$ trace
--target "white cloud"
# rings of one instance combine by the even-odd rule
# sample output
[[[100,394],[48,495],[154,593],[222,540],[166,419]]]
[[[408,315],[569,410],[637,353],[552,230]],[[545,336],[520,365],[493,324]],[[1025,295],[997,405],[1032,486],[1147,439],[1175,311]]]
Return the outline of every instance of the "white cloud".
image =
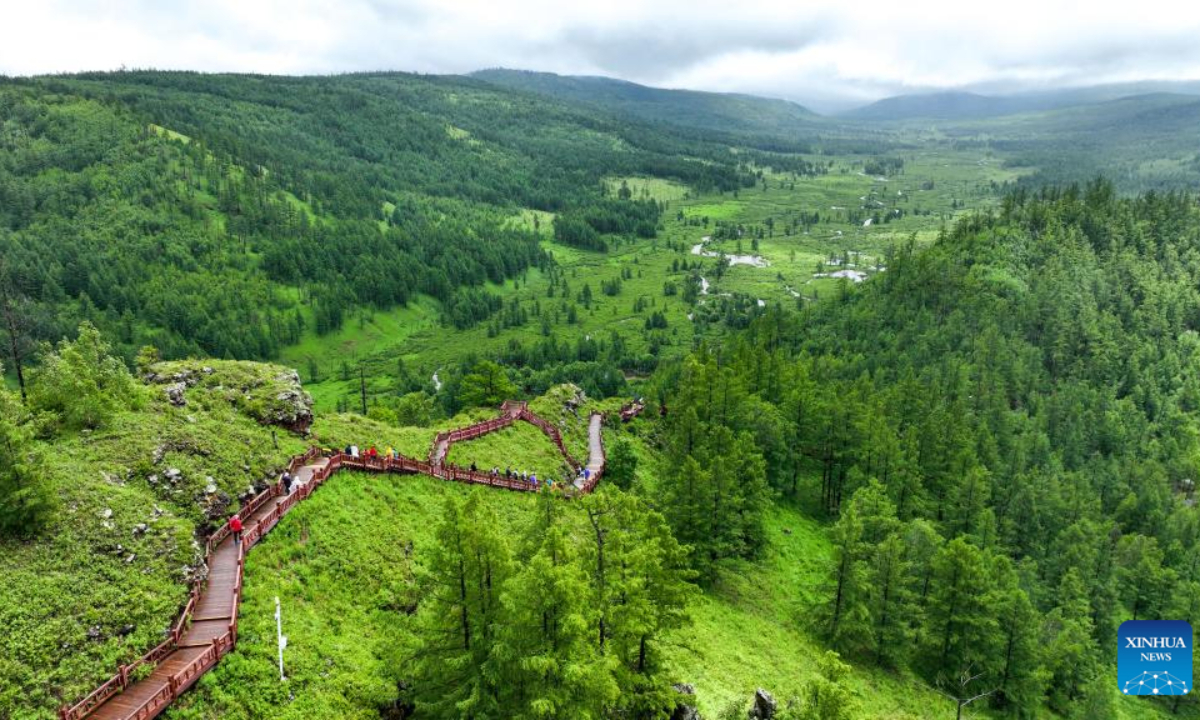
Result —
[[[606,74],[658,85],[753,92],[803,99],[868,99],[913,88],[1042,86],[1150,79],[1200,78],[1200,6],[1168,0],[1143,0],[1137,4],[1015,0],[981,6],[957,0],[847,3],[840,0],[705,2],[690,0],[629,1],[491,0],[207,0],[166,1],[6,0],[0,14],[0,73],[23,74],[137,67],[278,73],[316,73],[387,69],[456,73],[495,65],[572,73]]]

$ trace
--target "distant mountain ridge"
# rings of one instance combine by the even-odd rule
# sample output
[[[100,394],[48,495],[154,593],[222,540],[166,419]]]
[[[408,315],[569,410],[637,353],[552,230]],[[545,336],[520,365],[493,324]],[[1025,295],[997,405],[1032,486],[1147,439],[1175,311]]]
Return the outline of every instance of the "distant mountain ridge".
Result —
[[[496,68],[473,72],[468,76],[493,85],[545,95],[574,103],[586,103],[614,112],[654,122],[714,131],[795,137],[800,134],[808,135],[826,123],[826,119],[801,105],[787,100],[773,99],[744,94],[656,88],[613,78],[594,76],[568,76],[542,72]]]
[[[841,113],[838,117],[854,120],[888,121],[920,119],[968,120],[1056,110],[1072,107],[1097,104],[1135,97],[1167,94],[1200,96],[1200,82],[1141,82],[1101,85],[1009,94],[986,94],[957,90],[907,94],[885,98],[864,106]]]

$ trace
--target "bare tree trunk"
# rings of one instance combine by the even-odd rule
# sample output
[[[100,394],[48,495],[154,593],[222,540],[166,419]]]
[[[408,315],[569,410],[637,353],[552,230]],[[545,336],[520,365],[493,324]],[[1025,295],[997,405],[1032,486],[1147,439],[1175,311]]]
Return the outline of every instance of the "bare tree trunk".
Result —
[[[10,296],[6,289],[0,292],[0,309],[3,313],[9,340],[10,351],[18,381],[22,403],[27,403],[26,385],[23,371],[23,358],[18,341],[18,325],[15,311],[13,308]],[[7,281],[0,280],[0,286]]]

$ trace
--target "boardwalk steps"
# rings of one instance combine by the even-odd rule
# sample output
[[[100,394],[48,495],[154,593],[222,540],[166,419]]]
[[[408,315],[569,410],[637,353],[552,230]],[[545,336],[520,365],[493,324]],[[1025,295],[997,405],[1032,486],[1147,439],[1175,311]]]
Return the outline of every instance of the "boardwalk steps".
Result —
[[[605,459],[601,431],[603,416],[594,412],[589,419],[589,458],[583,466],[570,455],[557,428],[529,410],[525,402],[506,401],[498,418],[437,435],[427,462],[406,457],[354,458],[339,452],[324,458],[317,447],[291,460],[286,468],[295,480],[290,493],[285,493],[280,481],[247,502],[238,514],[244,524],[241,543],[235,542],[226,524],[212,535],[206,543],[206,578],[194,585],[180,617],[163,642],[130,665],[122,665],[117,674],[78,703],[59,709],[59,720],[149,720],[160,713],[235,647],[246,552],[273,528],[290,509],[308,497],[327,479],[342,469],[376,472],[420,473],[446,480],[486,485],[521,491],[536,491],[536,486],[519,480],[443,465],[450,444],[480,436],[522,420],[536,425],[552,439],[574,469],[587,468],[589,479],[575,490],[584,494],[593,491],[604,471]]]

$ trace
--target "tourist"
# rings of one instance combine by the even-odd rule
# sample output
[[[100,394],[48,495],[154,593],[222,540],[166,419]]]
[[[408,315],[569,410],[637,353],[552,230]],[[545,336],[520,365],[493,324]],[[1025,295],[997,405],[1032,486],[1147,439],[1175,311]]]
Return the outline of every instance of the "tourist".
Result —
[[[357,445],[352,444],[349,449],[349,453],[351,457],[356,459],[359,458],[359,449]]]
[[[367,456],[371,459],[375,459],[379,456],[376,447],[373,445],[371,445],[367,452]]]
[[[286,495],[290,494],[293,482],[293,477],[290,472],[284,471],[282,478],[282,483],[285,496]]]
[[[474,473],[478,471],[477,463],[473,460],[470,466],[470,470]]]
[[[234,515],[229,522],[229,527],[234,537],[235,543],[236,545],[240,545],[243,527],[241,519],[238,515]]]

